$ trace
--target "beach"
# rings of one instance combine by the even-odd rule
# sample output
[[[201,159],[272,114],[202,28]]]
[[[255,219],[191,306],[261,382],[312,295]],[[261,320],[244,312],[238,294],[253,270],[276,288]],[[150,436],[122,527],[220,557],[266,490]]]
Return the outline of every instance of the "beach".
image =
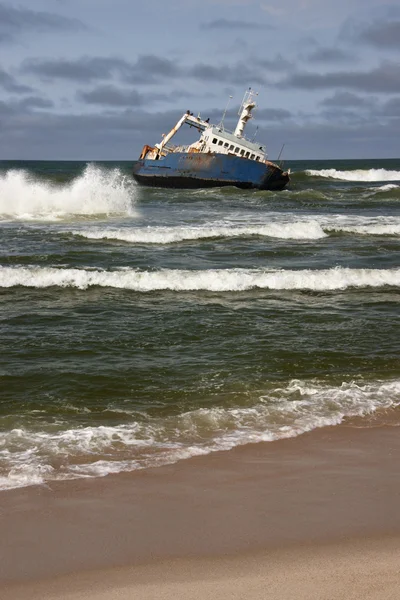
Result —
[[[398,477],[400,442],[396,420],[389,415],[389,421],[366,428],[350,425],[323,429],[295,438],[267,444],[255,444],[146,471],[108,476],[101,479],[72,481],[3,492],[1,499],[1,597],[8,600],[31,598],[94,598],[200,598],[207,594],[225,598],[397,598],[400,579],[400,483]]]
[[[291,183],[283,192],[241,190],[234,187],[186,190],[142,188],[131,179],[132,162],[4,161],[0,164],[0,386],[0,600],[93,600],[222,598],[250,600],[399,599],[400,483],[400,373],[399,296],[400,280],[400,163],[399,159],[290,161]]]

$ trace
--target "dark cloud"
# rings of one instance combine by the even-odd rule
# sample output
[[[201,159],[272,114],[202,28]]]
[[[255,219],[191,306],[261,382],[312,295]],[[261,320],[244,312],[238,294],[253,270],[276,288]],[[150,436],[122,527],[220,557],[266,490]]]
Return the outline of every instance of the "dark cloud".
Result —
[[[144,143],[154,143],[160,140],[160,134],[172,127],[187,108],[186,104],[169,111],[149,113],[141,108],[100,114],[62,115],[44,111],[23,111],[10,113],[10,105],[4,109],[0,101],[0,121],[2,132],[2,144],[0,148],[0,159],[14,158],[27,159],[34,157],[45,159],[100,160],[135,160]],[[389,122],[372,122],[366,118],[362,123],[351,120],[340,122],[322,122],[318,117],[311,121],[301,124],[293,122],[270,123],[264,132],[256,134],[261,143],[266,141],[271,159],[277,156],[285,141],[285,158],[348,158],[386,156],[396,156],[398,152],[398,140],[400,136],[400,118],[392,117]],[[210,111],[211,120],[215,122],[222,115],[223,109]],[[187,134],[193,136],[196,132],[188,129]]]
[[[276,72],[283,71],[291,71],[294,67],[294,63],[287,60],[281,54],[277,54],[276,56],[270,59],[260,59],[256,58],[254,61],[255,65],[256,65],[268,71],[272,71]]]
[[[306,90],[311,90],[335,88],[346,88],[365,92],[386,93],[396,93],[400,92],[400,63],[386,62],[377,67],[368,71],[339,71],[331,73],[321,74],[306,72],[297,72],[289,75],[278,84],[278,87],[287,88],[294,88]]]
[[[18,83],[15,78],[5,71],[0,68],[0,87],[1,87],[8,92],[20,94],[29,93],[33,91],[31,87]]]
[[[400,50],[400,20],[395,20],[397,21],[377,22],[372,24],[359,34],[359,39],[378,48],[389,49],[395,49]]]
[[[354,59],[354,53],[344,50],[340,48],[332,48],[327,47],[316,49],[305,57],[309,62],[320,63],[334,63],[347,62]]]
[[[0,101],[0,115],[17,115],[21,117],[30,113],[36,109],[48,109],[54,107],[53,102],[45,98],[37,96],[31,96],[17,100]]]
[[[109,85],[105,86],[100,86],[90,91],[79,94],[79,96],[86,104],[94,104],[106,106],[123,107],[129,107],[140,106],[145,103],[145,98],[135,90],[128,90]]]
[[[176,77],[180,75],[180,71],[174,62],[168,59],[151,55],[141,55],[134,63],[115,57],[82,57],[74,60],[64,59],[29,59],[24,61],[21,68],[22,72],[33,74],[45,79],[59,79],[75,81],[81,83],[92,82],[98,80],[105,80],[117,77],[125,82],[146,83],[156,83],[158,79],[163,80],[168,77]]]
[[[45,79],[61,79],[74,81],[82,83],[111,78],[114,75],[123,72],[128,71],[130,67],[129,63],[122,59],[110,57],[83,57],[75,60],[61,59],[28,59],[23,62],[20,70],[24,73],[33,74]]]
[[[292,117],[292,113],[285,109],[275,108],[269,108],[265,109],[257,109],[255,113],[255,117],[257,121],[263,121],[280,122],[288,119]]]
[[[16,7],[8,4],[0,3],[0,42],[11,41],[19,36],[28,32],[53,32],[82,30],[87,28],[82,22],[74,18],[69,18],[49,12],[36,11],[22,7]]]
[[[381,113],[382,115],[390,117],[399,117],[400,119],[400,95],[399,97],[393,98],[386,102],[383,107]]]
[[[333,96],[323,99],[320,104],[324,106],[332,107],[345,108],[351,107],[362,108],[366,108],[370,107],[375,104],[375,100],[370,98],[365,98],[350,92],[336,92]]]
[[[270,30],[274,28],[268,24],[256,22],[249,22],[245,21],[220,18],[203,24],[201,26],[202,29],[213,30],[217,29],[220,30],[222,29],[227,30],[265,30]]]
[[[245,76],[247,82],[252,84],[256,83],[261,84],[267,83],[265,77],[261,74],[259,69],[255,67],[251,67],[247,64],[239,62],[239,63],[230,66],[226,65],[217,66],[203,63],[196,64],[187,70],[187,76],[202,81],[216,82],[234,84],[239,84],[243,85]]]

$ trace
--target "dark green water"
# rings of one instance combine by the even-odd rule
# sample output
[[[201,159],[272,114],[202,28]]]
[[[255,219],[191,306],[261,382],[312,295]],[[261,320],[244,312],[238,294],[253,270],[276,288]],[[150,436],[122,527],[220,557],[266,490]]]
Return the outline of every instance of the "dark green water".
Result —
[[[292,161],[292,185],[283,192],[240,191],[234,188],[186,191],[139,188],[130,178],[130,164],[51,162],[0,162],[0,487],[7,488],[60,478],[95,476],[161,464],[236,445],[291,436],[356,415],[364,415],[400,404],[400,160],[372,161]]]

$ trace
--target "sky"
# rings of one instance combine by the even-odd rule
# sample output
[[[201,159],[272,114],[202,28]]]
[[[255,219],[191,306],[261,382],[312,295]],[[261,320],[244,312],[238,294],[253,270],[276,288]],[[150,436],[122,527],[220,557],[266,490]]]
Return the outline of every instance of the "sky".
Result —
[[[284,144],[283,159],[400,158],[400,2],[391,0],[20,0],[0,0],[0,159],[135,160],[143,145],[157,143],[187,109],[218,124],[228,103],[224,127],[234,130],[244,92],[250,87],[258,93],[255,117],[247,126],[246,135],[266,144],[271,159],[277,158]],[[194,131],[186,128],[179,141],[195,141]]]

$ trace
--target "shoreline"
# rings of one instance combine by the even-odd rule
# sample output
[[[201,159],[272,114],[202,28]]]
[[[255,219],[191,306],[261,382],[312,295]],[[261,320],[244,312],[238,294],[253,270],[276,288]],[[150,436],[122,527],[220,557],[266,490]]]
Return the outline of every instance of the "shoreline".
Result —
[[[400,440],[397,426],[384,425],[365,428],[346,426],[329,427],[277,442],[261,443],[189,459],[172,465],[125,474],[111,475],[101,479],[82,479],[6,491],[0,494],[0,514],[2,533],[0,544],[0,596],[6,600],[29,598],[64,598],[69,590],[72,598],[112,598],[126,598],[115,591],[127,584],[126,592],[138,598],[159,597],[163,588],[167,598],[190,592],[190,597],[196,598],[195,579],[204,597],[214,568],[218,581],[225,582],[225,592],[236,576],[238,585],[252,585],[241,565],[248,564],[260,597],[266,577],[259,572],[273,561],[275,580],[285,584],[285,574],[297,569],[292,585],[308,571],[330,580],[342,567],[352,579],[352,556],[365,584],[373,565],[381,565],[376,573],[382,591],[385,581],[392,581],[400,556],[400,482],[398,475]],[[188,573],[189,580],[174,582],[181,572]],[[152,588],[154,580],[159,582],[159,593]],[[340,598],[331,592],[326,598]],[[150,579],[139,585],[140,577]],[[88,595],[80,596],[84,587]],[[387,578],[381,579],[387,567]]]

